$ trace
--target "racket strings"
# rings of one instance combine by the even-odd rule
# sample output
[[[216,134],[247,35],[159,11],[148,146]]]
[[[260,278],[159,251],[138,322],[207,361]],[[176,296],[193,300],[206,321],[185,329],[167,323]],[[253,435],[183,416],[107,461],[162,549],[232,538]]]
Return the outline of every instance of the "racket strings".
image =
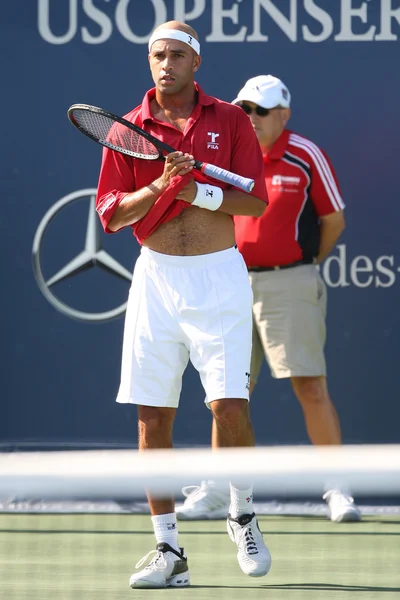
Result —
[[[147,159],[154,159],[158,158],[160,153],[156,147],[144,137],[133,130],[100,113],[91,112],[77,109],[73,114],[74,118],[80,127],[86,132],[93,136],[103,144],[112,149],[134,156]]]

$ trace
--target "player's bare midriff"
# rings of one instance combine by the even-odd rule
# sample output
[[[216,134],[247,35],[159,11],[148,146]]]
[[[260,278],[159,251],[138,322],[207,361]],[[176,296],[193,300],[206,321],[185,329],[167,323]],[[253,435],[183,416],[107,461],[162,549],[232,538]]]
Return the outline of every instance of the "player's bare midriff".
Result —
[[[143,245],[157,252],[170,255],[185,256],[205,254],[221,251],[234,246],[235,242],[234,226],[232,218],[225,213],[189,206],[180,213],[177,217],[166,223],[161,224],[155,232],[144,241]]]

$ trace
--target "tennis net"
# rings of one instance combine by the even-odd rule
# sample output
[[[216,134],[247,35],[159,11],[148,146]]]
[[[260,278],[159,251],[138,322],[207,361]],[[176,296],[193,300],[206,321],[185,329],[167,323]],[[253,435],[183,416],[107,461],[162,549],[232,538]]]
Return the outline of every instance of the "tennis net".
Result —
[[[130,590],[128,581],[137,561],[156,546],[144,489],[150,489],[156,495],[171,493],[182,503],[181,487],[211,479],[223,488],[231,479],[238,485],[253,480],[259,524],[272,556],[272,568],[266,577],[252,579],[242,573],[236,561],[236,548],[227,536],[225,520],[179,521],[179,542],[187,552],[192,586],[171,592],[185,599],[285,599],[356,598],[380,600],[400,596],[400,446],[344,446],[339,448],[289,447],[221,450],[185,449],[139,453],[134,450],[9,453],[0,454],[0,597],[9,600],[120,600],[129,596],[151,599],[170,590]],[[333,523],[327,518],[326,507],[320,496],[329,486],[339,486],[352,492],[362,512],[362,521],[357,523]]]

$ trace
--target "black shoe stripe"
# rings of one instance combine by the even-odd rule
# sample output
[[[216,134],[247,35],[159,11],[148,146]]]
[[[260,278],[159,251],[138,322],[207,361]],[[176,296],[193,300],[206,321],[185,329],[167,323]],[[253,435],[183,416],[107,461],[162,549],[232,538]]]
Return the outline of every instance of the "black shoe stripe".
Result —
[[[157,543],[156,550],[163,553],[170,552],[174,554],[181,560],[187,562],[187,558],[183,555],[184,549],[180,548],[181,552],[178,552],[167,543],[165,542]]]
[[[255,517],[255,513],[253,512],[252,514],[248,514],[240,515],[239,517],[235,518],[231,517],[230,513],[229,515],[228,513],[228,520],[233,521],[237,523],[241,526],[244,526],[250,523],[253,518]]]

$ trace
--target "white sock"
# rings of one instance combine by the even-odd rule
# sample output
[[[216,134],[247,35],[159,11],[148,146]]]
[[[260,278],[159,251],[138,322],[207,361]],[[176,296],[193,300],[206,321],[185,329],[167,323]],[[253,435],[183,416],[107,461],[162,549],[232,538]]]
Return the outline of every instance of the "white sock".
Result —
[[[155,535],[157,543],[168,543],[174,550],[180,551],[178,543],[178,529],[177,524],[176,513],[167,513],[169,514],[156,515],[151,517],[152,522]]]
[[[249,487],[248,489],[242,490],[239,489],[230,484],[230,502],[229,513],[232,518],[236,518],[244,514],[253,514],[253,486]]]

